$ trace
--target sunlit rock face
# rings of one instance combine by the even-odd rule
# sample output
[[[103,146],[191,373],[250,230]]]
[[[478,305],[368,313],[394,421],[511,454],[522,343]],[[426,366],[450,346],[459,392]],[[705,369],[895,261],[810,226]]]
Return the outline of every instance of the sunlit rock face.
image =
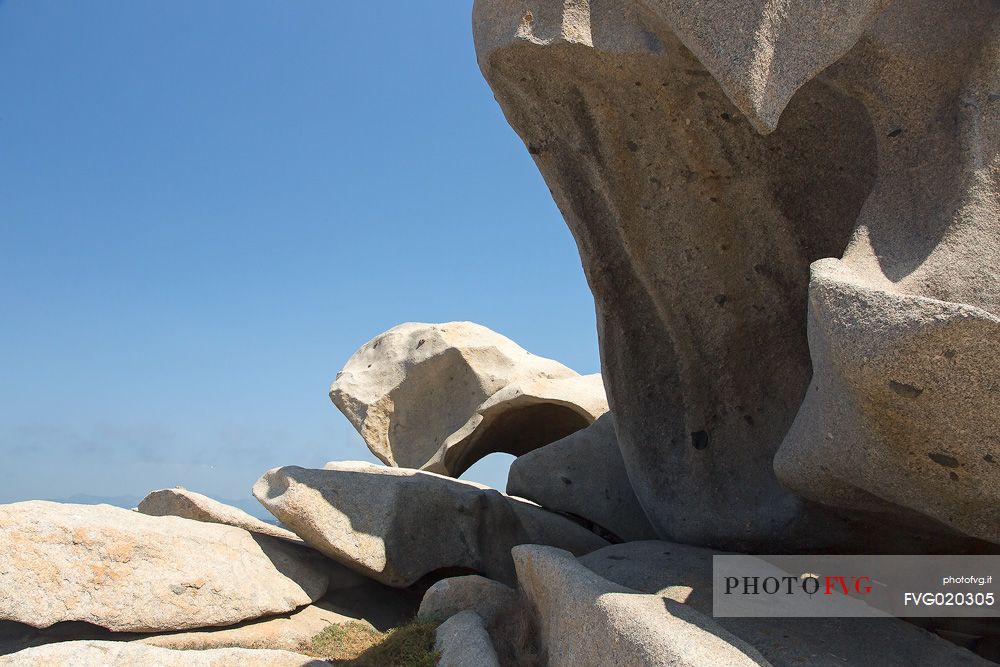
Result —
[[[428,576],[432,581],[449,575],[477,573],[508,584],[515,578],[510,549],[517,544],[549,544],[580,555],[608,545],[606,541],[570,519],[522,500],[510,498],[489,487],[428,472],[355,462],[336,462],[319,471],[290,466],[270,470],[255,483],[253,494],[266,508],[321,553],[368,578],[396,588],[405,588]]]
[[[479,63],[508,120],[533,156],[576,239],[596,304],[604,377],[629,478],[658,535],[671,540],[737,549],[955,550],[984,548],[972,538],[1000,541],[988,514],[997,507],[1000,413],[996,391],[999,233],[997,218],[997,5],[987,0],[945,6],[929,1],[812,3],[570,0],[477,0],[473,20]]]
[[[504,336],[472,322],[431,323],[402,323],[370,340],[352,355],[331,385],[330,398],[357,429],[372,452],[387,465],[420,469],[457,477],[482,458],[498,451],[520,456],[584,428],[609,409],[601,374],[581,375],[560,363],[531,353]]]

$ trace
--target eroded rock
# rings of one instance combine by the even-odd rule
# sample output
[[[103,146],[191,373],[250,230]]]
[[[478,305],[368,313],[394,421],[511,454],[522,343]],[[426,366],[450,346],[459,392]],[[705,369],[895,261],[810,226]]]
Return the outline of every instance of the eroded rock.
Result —
[[[634,493],[618,446],[613,415],[607,412],[589,426],[560,440],[518,457],[511,465],[506,489],[508,494],[528,499],[548,509],[582,517],[625,541],[651,539],[657,537]]]
[[[405,587],[436,571],[479,573],[502,582],[513,582],[514,576],[510,547],[524,543],[555,544],[580,555],[606,545],[606,541],[564,517],[477,484],[420,471],[384,467],[361,462],[345,462],[331,469],[313,470],[292,466],[270,470],[254,485],[253,493],[270,511],[318,551],[364,575],[391,586]]]
[[[180,487],[150,492],[138,505],[138,512],[153,516],[177,516],[198,521],[223,524],[237,527],[255,533],[285,539],[300,543],[302,539],[290,531],[267,523],[235,507],[227,505],[208,497]]]
[[[715,619],[718,624],[751,646],[776,667],[798,667],[805,664],[818,667],[867,667],[875,664],[890,667],[907,667],[911,665],[979,665],[986,667],[987,663],[972,653],[906,621],[894,618],[758,618],[720,617]],[[643,541],[610,546],[581,557],[578,562],[604,578],[640,592],[658,595],[707,615],[712,615],[712,555],[720,552],[662,541]]]
[[[106,505],[89,506],[33,501],[0,506],[0,591],[0,618],[43,628],[62,621],[82,621],[113,630],[149,632],[226,625],[266,615],[284,613],[319,599],[327,591],[328,577],[318,560],[304,555],[301,547],[233,527],[173,517],[154,517]]]
[[[986,0],[949,5],[925,0],[772,3],[748,0],[725,4],[674,1],[476,0],[474,27],[479,64],[505,114],[530,151],[576,239],[596,303],[605,382],[618,427],[619,445],[638,500],[661,538],[747,551],[828,549],[897,552],[977,550],[983,546],[952,531],[994,540],[998,469],[985,458],[998,441],[996,398],[998,284],[997,123],[997,4]],[[809,268],[816,261],[809,312],[811,341],[805,335]],[[943,469],[930,455],[961,461],[961,469]],[[880,305],[866,314],[851,305],[854,300]],[[780,480],[819,503],[806,501],[780,484]],[[843,255],[843,271],[824,259]],[[871,350],[871,366],[855,352]],[[927,451],[931,441],[947,451]]]
[[[478,575],[445,578],[435,583],[425,592],[417,615],[419,619],[431,620],[449,618],[463,611],[470,610],[475,611],[485,624],[490,625],[498,613],[517,605],[517,595],[515,590],[509,586]]]
[[[813,264],[809,295],[809,343],[815,373],[794,423],[774,461],[780,480],[805,496],[832,505],[900,514],[912,510],[978,538],[1000,543],[1000,463],[1000,389],[1000,223],[1000,7],[994,2],[965,1],[954,4],[914,0],[891,3],[853,49],[825,75],[864,104],[875,130],[878,178],[857,220],[857,229],[840,260],[829,259]]]
[[[330,398],[359,431],[371,451],[387,465],[421,469],[457,477],[478,460],[494,451],[520,455],[587,426],[608,407],[600,375],[581,376],[558,362],[529,353],[509,339],[471,321],[440,324],[407,323],[396,326],[365,344],[348,360],[331,387]]]
[[[657,595],[646,595],[604,579],[586,568],[569,553],[559,549],[534,545],[522,545],[513,550],[519,588],[536,608],[544,646],[550,666],[594,667],[605,665],[637,667],[672,666],[707,667],[763,665],[769,664],[756,650],[720,626],[715,620],[691,607]]]

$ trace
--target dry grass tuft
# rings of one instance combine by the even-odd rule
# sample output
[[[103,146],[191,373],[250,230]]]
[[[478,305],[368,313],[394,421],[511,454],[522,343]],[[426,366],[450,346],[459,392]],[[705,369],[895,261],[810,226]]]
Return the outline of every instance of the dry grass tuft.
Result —
[[[332,664],[347,667],[435,667],[438,656],[434,648],[436,623],[414,622],[382,633],[369,624],[358,622],[329,626],[311,640],[309,649],[314,655],[329,660]]]

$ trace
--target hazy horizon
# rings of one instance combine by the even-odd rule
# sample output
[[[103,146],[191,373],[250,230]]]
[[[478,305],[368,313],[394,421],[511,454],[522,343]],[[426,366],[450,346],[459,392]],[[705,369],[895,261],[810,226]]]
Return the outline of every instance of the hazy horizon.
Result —
[[[508,336],[531,352],[559,360],[581,373],[599,372],[593,305],[574,242],[524,146],[506,123],[475,63],[469,2],[377,7],[306,1],[291,5],[256,1],[176,2],[9,0],[0,4],[0,199],[0,306],[6,316],[0,335],[3,374],[0,448],[10,471],[0,501],[79,496],[133,497],[176,484],[221,499],[249,499],[250,486],[266,470],[281,465],[321,466],[329,460],[376,460],[326,396],[330,382],[349,356],[368,339],[400,322],[472,320]],[[462,476],[502,488],[508,458],[500,454]]]

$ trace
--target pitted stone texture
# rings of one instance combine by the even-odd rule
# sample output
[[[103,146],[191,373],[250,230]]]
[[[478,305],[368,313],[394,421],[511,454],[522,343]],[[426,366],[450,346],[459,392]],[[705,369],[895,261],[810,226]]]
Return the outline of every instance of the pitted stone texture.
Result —
[[[656,595],[646,595],[604,579],[586,568],[570,554],[562,550],[534,545],[522,545],[513,550],[520,589],[537,610],[543,644],[551,667],[595,667],[609,665],[628,667],[708,667],[764,665],[770,664],[753,648],[727,631],[709,616],[676,601]]]
[[[955,534],[956,527],[982,540],[978,510],[992,505],[991,490],[973,502],[973,487],[996,488],[983,466],[968,470],[957,502],[938,497],[941,479],[906,480],[898,457],[914,440],[879,445],[875,456],[900,469],[885,477],[887,487],[915,485],[910,504],[890,488],[839,489],[841,473],[816,475],[830,433],[839,448],[868,446],[887,436],[869,432],[850,445],[836,439],[856,429],[833,416],[839,404],[856,400],[849,392],[828,396],[809,388],[810,377],[841,372],[827,369],[823,350],[809,350],[806,328],[809,265],[839,255],[866,286],[964,304],[995,315],[998,287],[997,178],[996,27],[997,3],[971,0],[952,5],[923,0],[898,0],[884,10],[881,0],[821,3],[707,2],[577,0],[476,0],[473,22],[479,63],[511,125],[522,136],[576,239],[596,303],[603,371],[623,459],[638,500],[661,538],[739,550],[901,552],[981,550],[981,542]],[[976,436],[994,434],[999,417],[974,407],[991,405],[989,384],[969,388],[973,406],[954,406],[965,418],[985,421],[971,431],[949,427],[947,456],[969,461],[977,451]],[[782,480],[820,503],[790,492],[775,475],[774,459],[805,398],[803,425],[837,424],[824,432],[802,431],[785,442],[792,465],[778,464]],[[858,323],[871,343],[882,334],[883,321]],[[998,362],[995,346],[978,360],[988,375]],[[763,129],[778,128],[762,137],[741,111]],[[930,412],[918,433],[932,430]]]
[[[304,548],[265,536],[255,536],[239,528],[172,517],[156,517],[105,505],[89,506],[33,501],[0,506],[0,591],[0,618],[43,628],[62,621],[82,621],[113,630],[151,632],[233,624],[251,618],[286,612],[319,599],[327,591],[328,578],[317,558],[309,558]]]
[[[448,618],[465,610],[471,610],[477,613],[484,623],[490,625],[499,612],[517,606],[518,598],[515,590],[509,586],[478,575],[467,575],[458,577],[450,577],[434,583],[424,594],[417,616],[421,619],[431,620]]]
[[[435,572],[475,572],[504,583],[515,579],[509,550],[515,545],[528,543],[555,544],[580,555],[606,545],[606,541],[570,520],[526,502],[514,499],[481,485],[426,472],[380,466],[359,462],[346,462],[320,471],[291,466],[268,471],[254,486],[254,495],[276,516],[320,552],[362,574],[390,586],[406,587]]]
[[[582,517],[625,541],[653,539],[656,535],[634,493],[619,450],[612,413],[605,413],[590,426],[553,443],[517,458],[511,465],[506,490],[511,495],[526,498],[548,509]]]
[[[902,619],[888,618],[754,618],[720,617],[715,619],[718,624],[754,648],[775,667],[867,667],[871,665],[890,667],[908,667],[912,665],[963,665],[985,667],[989,664],[972,653]],[[674,601],[707,615],[712,615],[712,556],[720,552],[662,541],[643,541],[610,546],[581,557],[580,563],[602,577],[623,586]]]
[[[199,667],[321,667],[329,663],[302,655],[280,650],[260,650],[237,648],[225,648],[205,650],[175,650],[130,643],[107,641],[73,641],[45,645],[28,649],[12,654],[0,657],[0,667]]]
[[[638,4],[666,20],[672,31],[697,58],[719,83],[729,98],[761,133],[776,130],[780,115],[797,90],[849,51],[891,0],[841,0],[776,2],[772,0],[728,0],[724,2],[692,2],[688,0],[640,0]]]
[[[784,484],[822,503],[898,514],[911,510],[975,537],[1000,543],[1000,384],[1000,148],[1000,5],[994,2],[939,3],[913,0],[895,2],[881,15],[856,48],[827,72],[828,77],[865,104],[876,131],[878,179],[857,220],[857,230],[840,261],[831,259],[813,264],[808,318],[814,378],[794,424],[774,462]]]
[[[582,376],[558,362],[533,355],[509,339],[471,321],[440,324],[407,323],[396,326],[365,344],[348,360],[331,387],[330,398],[359,431],[371,451],[387,465],[421,469],[457,477],[480,458],[497,451],[520,455],[583,428],[608,409],[601,375]]]
[[[254,533],[276,537],[296,542],[302,542],[300,538],[290,531],[267,523],[235,507],[230,506],[203,495],[179,487],[151,492],[140,502],[137,509],[141,513],[153,516],[176,516],[203,522],[224,524],[237,527]]]

